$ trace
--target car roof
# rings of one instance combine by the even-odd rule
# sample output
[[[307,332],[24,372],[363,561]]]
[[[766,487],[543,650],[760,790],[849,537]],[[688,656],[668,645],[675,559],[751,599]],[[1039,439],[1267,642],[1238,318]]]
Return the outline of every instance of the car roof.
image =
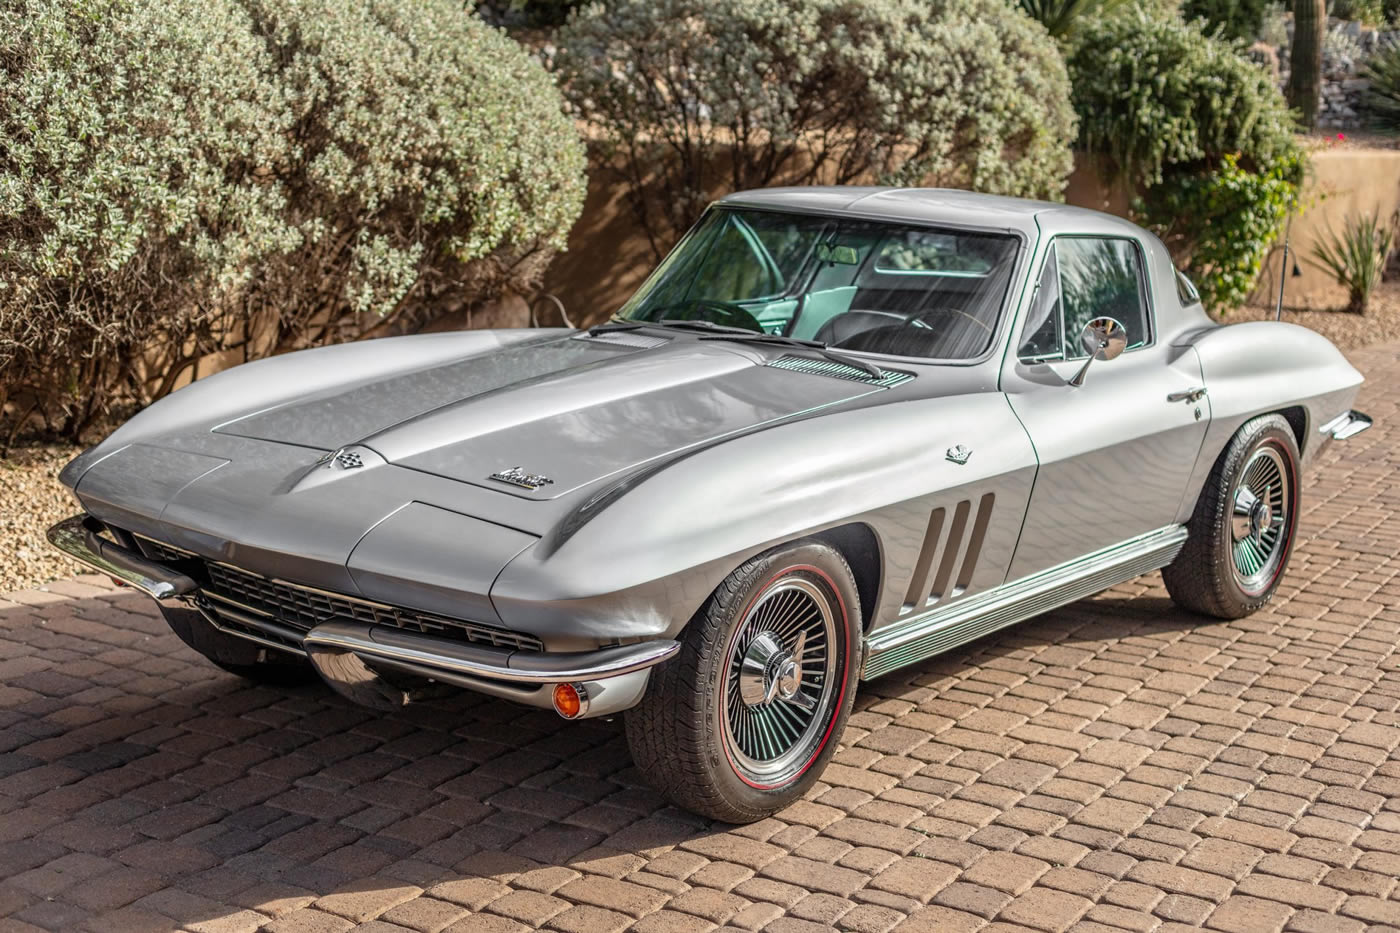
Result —
[[[919,223],[938,222],[961,226],[1013,230],[1028,234],[1089,233],[1144,238],[1147,231],[1115,215],[1065,204],[978,193],[954,189],[841,186],[812,186],[757,189],[734,193],[720,199],[719,204],[771,210],[785,210],[825,214],[846,214],[868,218]]]

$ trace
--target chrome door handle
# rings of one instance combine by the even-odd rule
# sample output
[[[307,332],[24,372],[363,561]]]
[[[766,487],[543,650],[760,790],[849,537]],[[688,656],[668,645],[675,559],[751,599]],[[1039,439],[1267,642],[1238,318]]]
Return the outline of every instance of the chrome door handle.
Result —
[[[1207,388],[1203,387],[1196,387],[1182,391],[1170,393],[1167,397],[1167,402],[1180,402],[1193,403],[1207,395]]]

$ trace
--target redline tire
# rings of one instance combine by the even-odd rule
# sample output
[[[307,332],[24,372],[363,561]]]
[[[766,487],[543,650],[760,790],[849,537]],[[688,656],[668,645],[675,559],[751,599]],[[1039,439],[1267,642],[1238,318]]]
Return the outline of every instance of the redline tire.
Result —
[[[684,631],[680,654],[653,672],[646,697],[626,715],[626,733],[635,762],[657,789],[678,806],[720,821],[743,824],[763,819],[795,802],[816,781],[836,747],[853,700],[859,672],[862,628],[858,595],[851,571],[839,552],[823,542],[805,541],[783,546],[747,562],[724,581]]]

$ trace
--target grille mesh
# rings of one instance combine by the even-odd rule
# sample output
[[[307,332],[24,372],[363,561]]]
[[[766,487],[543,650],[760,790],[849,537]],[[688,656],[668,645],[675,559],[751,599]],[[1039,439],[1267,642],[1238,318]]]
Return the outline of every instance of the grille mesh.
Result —
[[[785,355],[765,364],[773,367],[816,375],[822,375],[889,388],[903,383],[913,378],[913,374],[885,369],[883,377],[877,378],[862,369],[834,361],[797,356]]]
[[[543,643],[536,637],[485,624],[444,617],[338,595],[311,588],[274,580],[225,564],[205,560],[193,554],[147,538],[140,538],[141,543],[150,558],[165,561],[197,561],[204,569],[203,593],[210,598],[210,606],[217,612],[220,601],[226,601],[304,633],[322,622],[338,619],[381,625],[487,646],[536,652],[543,651]]]

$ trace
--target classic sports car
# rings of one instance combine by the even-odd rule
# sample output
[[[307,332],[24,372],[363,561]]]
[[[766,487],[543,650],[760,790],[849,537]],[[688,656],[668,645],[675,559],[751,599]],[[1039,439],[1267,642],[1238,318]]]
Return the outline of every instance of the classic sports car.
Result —
[[[1210,617],[1241,618],[1269,601],[1290,558],[1304,469],[1328,443],[1370,426],[1351,406],[1362,378],[1325,338],[1280,322],[1216,326],[1159,241],[1131,223],[1087,210],[944,190],[807,188],[739,193],[717,202],[611,321],[588,330],[475,331],[395,338],[316,349],[240,366],[172,394],[75,459],[61,475],[87,511],[50,531],[58,548],[157,599],[174,632],[221,667],[258,680],[291,680],[313,671],[353,700],[387,708],[454,686],[586,718],[624,713],[635,762],[673,802],[723,821],[755,821],[789,804],[817,779],[836,744],[858,683],[1160,567],[1177,604]]]

